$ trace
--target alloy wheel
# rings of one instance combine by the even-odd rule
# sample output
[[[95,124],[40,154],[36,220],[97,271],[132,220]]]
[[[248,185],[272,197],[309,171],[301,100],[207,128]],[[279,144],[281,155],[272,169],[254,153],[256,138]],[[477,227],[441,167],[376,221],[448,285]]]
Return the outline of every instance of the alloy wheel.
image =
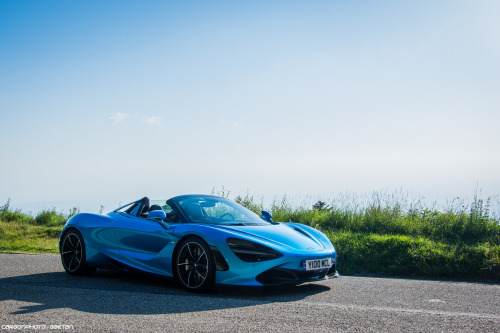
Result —
[[[69,232],[65,237],[63,241],[61,255],[64,267],[69,273],[73,273],[77,271],[81,265],[83,258],[83,248],[82,243],[79,236],[75,233]]]
[[[186,288],[190,289],[196,289],[201,288],[209,276],[210,272],[210,264],[207,252],[199,242],[195,241],[188,241],[183,244],[179,250],[176,263],[177,267],[176,267],[179,279]]]

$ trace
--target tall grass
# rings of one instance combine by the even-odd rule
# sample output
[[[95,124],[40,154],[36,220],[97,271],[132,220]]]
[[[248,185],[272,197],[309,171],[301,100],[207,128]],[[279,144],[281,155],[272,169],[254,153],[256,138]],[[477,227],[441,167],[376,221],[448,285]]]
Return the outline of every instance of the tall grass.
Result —
[[[57,252],[58,248],[58,237],[61,231],[61,227],[49,227],[31,224],[26,222],[11,222],[0,221],[0,251],[15,252],[34,252],[36,253]]]
[[[344,274],[371,273],[439,277],[500,279],[500,222],[497,213],[492,212],[491,208],[494,198],[482,199],[476,194],[470,204],[464,200],[456,199],[443,209],[439,209],[437,204],[425,205],[423,200],[412,201],[400,193],[375,192],[370,196],[346,195],[327,202],[319,200],[309,206],[292,204],[287,196],[274,200],[268,209],[272,214],[274,221],[303,223],[319,229],[326,233],[336,248],[339,258],[339,271]],[[245,196],[236,196],[235,201],[258,214],[267,207],[248,192]]]
[[[419,276],[436,277],[486,279],[500,280],[500,245],[495,245],[487,242],[474,245],[441,242],[437,242],[424,237],[414,237],[403,235],[388,235],[341,232],[326,232],[328,236],[337,249],[339,261],[338,269],[343,274],[349,275],[358,273],[367,274],[377,274],[407,276]]]
[[[0,207],[0,251],[33,252],[57,252],[58,238],[62,228],[68,219],[79,213],[79,208],[71,208],[68,213],[58,212],[55,208],[42,210],[35,215],[24,212],[20,209],[12,209],[10,206],[10,198],[4,205]]]
[[[422,236],[438,241],[470,244],[489,242],[500,246],[500,222],[497,216],[491,214],[489,210],[491,199],[483,200],[475,196],[473,202],[467,205],[462,203],[458,208],[451,208],[441,211],[434,207],[428,207],[422,204],[417,205],[399,201],[394,197],[384,200],[384,195],[376,192],[372,197],[372,202],[365,202],[364,206],[351,202],[340,205],[336,201],[329,205],[316,203],[311,207],[298,206],[293,208],[285,195],[281,200],[274,200],[270,208],[274,220],[286,222],[292,221],[302,223],[316,227],[325,231],[338,231],[358,233],[393,234],[413,236],[417,237]],[[251,201],[251,197],[247,195],[244,200],[238,201],[255,212],[262,207]]]
[[[38,213],[34,216],[30,213],[22,212],[22,209],[11,209],[10,204],[10,198],[4,205],[0,207],[0,220],[6,222],[24,222],[30,224],[46,226],[64,226],[67,220],[73,216],[79,213],[79,209],[75,207],[69,210],[67,214],[63,212],[58,212],[55,208],[49,209],[44,209]]]

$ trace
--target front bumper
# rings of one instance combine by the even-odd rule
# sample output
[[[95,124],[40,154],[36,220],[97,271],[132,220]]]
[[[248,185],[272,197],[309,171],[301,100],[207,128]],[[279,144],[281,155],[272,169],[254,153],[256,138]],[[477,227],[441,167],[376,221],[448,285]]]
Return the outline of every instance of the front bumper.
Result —
[[[256,281],[263,285],[270,285],[293,284],[298,284],[306,282],[317,281],[325,279],[331,277],[333,277],[337,274],[336,269],[336,264],[333,264],[329,269],[310,271],[298,270],[282,268],[278,267],[272,268],[260,274],[256,277]]]
[[[306,282],[317,281],[335,276],[337,260],[336,252],[324,251],[326,252],[320,253],[286,255],[278,259],[260,262],[251,263],[240,261],[233,253],[231,257],[226,255],[229,270],[225,271],[216,271],[216,283],[223,285],[246,286],[280,285],[283,284],[298,284]],[[328,268],[309,271],[305,270],[304,261],[314,259],[325,259],[332,258],[333,265]]]

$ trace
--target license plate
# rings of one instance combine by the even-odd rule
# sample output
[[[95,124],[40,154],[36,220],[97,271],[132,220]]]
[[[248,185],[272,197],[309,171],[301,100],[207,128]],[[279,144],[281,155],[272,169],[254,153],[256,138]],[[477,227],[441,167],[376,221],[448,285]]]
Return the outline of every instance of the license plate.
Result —
[[[304,264],[305,268],[306,271],[328,269],[332,266],[332,258],[327,258],[323,259],[305,260]]]

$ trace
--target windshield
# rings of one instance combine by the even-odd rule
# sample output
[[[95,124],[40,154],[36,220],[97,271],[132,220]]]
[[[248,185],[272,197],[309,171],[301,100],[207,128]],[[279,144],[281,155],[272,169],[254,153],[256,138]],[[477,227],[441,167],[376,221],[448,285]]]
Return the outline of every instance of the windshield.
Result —
[[[265,225],[270,224],[263,220],[256,214],[242,206],[228,199],[213,197],[203,197],[188,197],[182,198],[177,202],[191,222],[199,223],[222,224],[231,225]]]

